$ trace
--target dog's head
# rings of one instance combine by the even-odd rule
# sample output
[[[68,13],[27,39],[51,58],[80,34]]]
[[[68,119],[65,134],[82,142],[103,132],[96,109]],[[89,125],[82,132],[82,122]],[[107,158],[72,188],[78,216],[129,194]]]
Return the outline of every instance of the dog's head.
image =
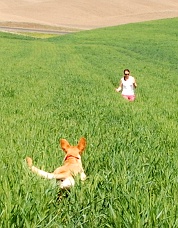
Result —
[[[73,157],[78,158],[79,160],[80,156],[86,147],[86,139],[82,137],[79,141],[78,144],[79,145],[73,146],[72,147],[66,139],[61,139],[60,142],[61,147],[66,154],[65,159],[70,156]]]

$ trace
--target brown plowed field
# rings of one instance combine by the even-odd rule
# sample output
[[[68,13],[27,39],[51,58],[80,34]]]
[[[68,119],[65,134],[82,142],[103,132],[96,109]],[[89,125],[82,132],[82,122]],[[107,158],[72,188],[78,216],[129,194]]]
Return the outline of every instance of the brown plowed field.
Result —
[[[178,17],[178,0],[0,0],[0,23],[4,25],[6,22],[10,22],[23,23],[25,25],[33,23],[37,24],[62,27],[66,28],[81,29],[92,29],[102,27],[112,26],[129,23],[153,20],[158,19]]]

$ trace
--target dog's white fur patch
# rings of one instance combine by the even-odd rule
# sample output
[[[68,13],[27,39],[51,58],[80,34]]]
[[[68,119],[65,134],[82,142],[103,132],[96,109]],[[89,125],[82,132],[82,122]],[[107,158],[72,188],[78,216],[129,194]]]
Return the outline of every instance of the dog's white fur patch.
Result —
[[[82,172],[80,176],[82,181],[86,180],[86,176],[84,172]]]
[[[74,178],[70,177],[69,177],[64,180],[60,182],[60,188],[63,189],[69,189],[69,188],[74,186],[75,183]]]

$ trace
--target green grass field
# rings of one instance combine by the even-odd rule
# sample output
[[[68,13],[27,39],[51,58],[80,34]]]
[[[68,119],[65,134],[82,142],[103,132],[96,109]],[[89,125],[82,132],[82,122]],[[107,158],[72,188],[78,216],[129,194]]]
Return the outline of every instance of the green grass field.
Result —
[[[0,144],[0,227],[11,228],[20,227],[33,228],[84,227],[88,228],[103,227],[113,228],[124,227],[178,227],[178,123],[178,28],[178,18],[135,24],[131,24],[76,33],[62,36],[43,39],[0,33],[1,50],[0,48],[0,113],[1,117]],[[87,137],[87,148],[83,155],[83,165],[88,178],[83,184],[77,179],[76,186],[69,192],[61,192],[62,198],[59,202],[57,196],[59,191],[55,181],[45,180],[30,172],[25,163],[25,156],[31,156],[34,160],[34,164],[48,171],[52,171],[62,163],[64,154],[59,146],[59,138],[65,138],[72,144],[76,144],[81,136]],[[136,100],[132,103],[127,102],[115,90],[123,73],[123,68],[129,68],[132,74],[137,80]]]

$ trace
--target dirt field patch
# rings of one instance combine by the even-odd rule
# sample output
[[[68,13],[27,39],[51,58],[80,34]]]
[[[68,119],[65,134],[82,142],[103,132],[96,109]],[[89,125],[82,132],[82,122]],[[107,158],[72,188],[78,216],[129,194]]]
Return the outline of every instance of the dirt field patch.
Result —
[[[0,23],[6,23],[11,26],[16,25],[26,27],[41,27],[47,26],[52,27],[55,29],[70,30],[74,29],[84,30],[112,26],[129,23],[153,20],[165,18],[169,18],[178,17],[178,0],[148,0],[150,1],[142,0],[112,0],[108,1],[104,0],[78,0],[74,1],[70,0],[61,1],[57,0],[1,0],[0,5]]]

